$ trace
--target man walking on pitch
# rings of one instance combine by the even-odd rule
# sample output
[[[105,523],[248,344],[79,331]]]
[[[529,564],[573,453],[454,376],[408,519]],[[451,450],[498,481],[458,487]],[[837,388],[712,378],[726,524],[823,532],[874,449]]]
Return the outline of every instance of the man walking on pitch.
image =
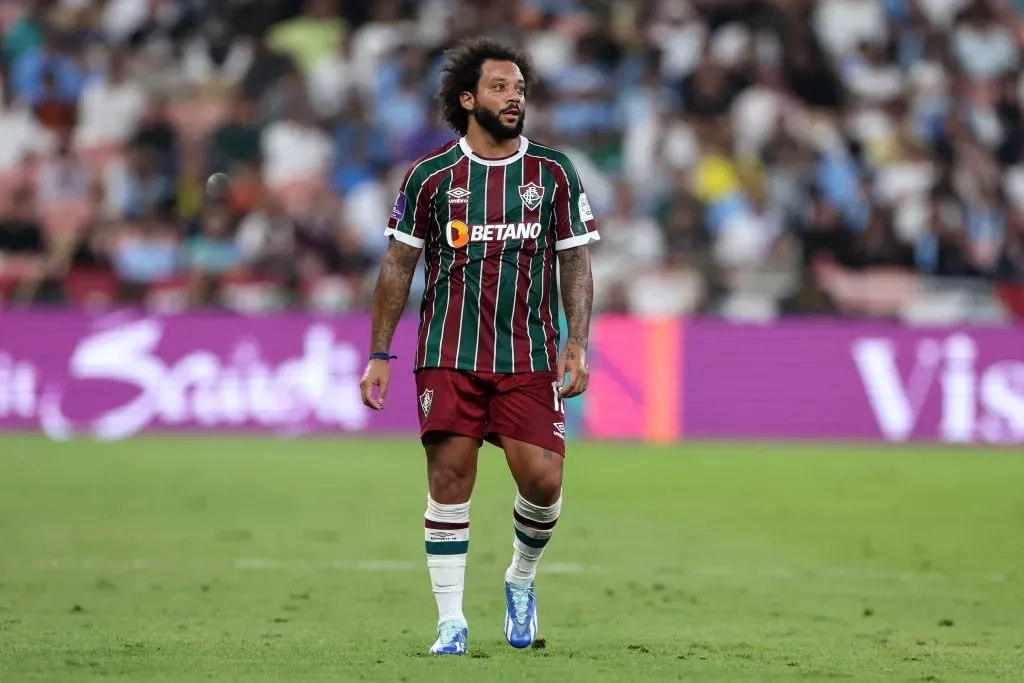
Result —
[[[465,654],[468,627],[462,606],[469,533],[470,500],[476,478],[478,450],[485,439],[503,449],[518,490],[513,509],[513,557],[505,576],[505,636],[513,647],[527,648],[537,635],[536,568],[561,510],[565,431],[562,401],[586,391],[588,377],[586,357],[593,290],[588,244],[600,237],[575,167],[563,153],[523,137],[526,97],[534,73],[528,57],[514,49],[486,39],[463,43],[449,55],[438,94],[444,119],[461,137],[414,162],[403,180],[386,232],[391,238],[374,290],[371,353],[361,384],[364,403],[375,410],[384,409],[390,377],[390,343],[408,295],[421,250],[425,259],[425,282],[415,363],[421,438],[426,450],[429,491],[424,525],[428,568],[439,612],[437,639],[430,651],[435,654]],[[565,308],[569,337],[559,356],[559,294]]]

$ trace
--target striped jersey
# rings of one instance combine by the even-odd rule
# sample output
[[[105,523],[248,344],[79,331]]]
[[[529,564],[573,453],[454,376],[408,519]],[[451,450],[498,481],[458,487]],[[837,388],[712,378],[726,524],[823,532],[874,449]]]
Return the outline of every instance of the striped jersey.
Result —
[[[421,306],[416,368],[448,368],[481,372],[516,373],[554,370],[558,346],[559,291],[555,266],[556,251],[581,246],[599,238],[596,224],[576,169],[564,153],[520,137],[519,151],[503,159],[484,159],[474,154],[464,138],[448,143],[413,163],[402,182],[385,234],[424,251],[425,288]]]

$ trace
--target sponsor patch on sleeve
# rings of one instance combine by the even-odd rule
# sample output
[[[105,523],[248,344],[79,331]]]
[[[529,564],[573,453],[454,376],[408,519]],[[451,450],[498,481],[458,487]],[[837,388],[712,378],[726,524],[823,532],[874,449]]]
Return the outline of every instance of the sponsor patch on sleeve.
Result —
[[[397,221],[401,220],[404,215],[406,204],[406,197],[405,193],[400,191],[397,196],[390,217]]]
[[[586,193],[581,193],[578,202],[579,213],[582,221],[589,221],[594,219]]]

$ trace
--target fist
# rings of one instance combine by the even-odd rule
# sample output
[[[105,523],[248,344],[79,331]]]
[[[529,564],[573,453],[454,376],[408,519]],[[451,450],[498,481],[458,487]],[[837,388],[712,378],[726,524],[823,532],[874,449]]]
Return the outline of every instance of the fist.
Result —
[[[363,403],[368,407],[375,410],[383,410],[390,379],[390,368],[387,361],[379,360],[369,360],[360,383],[360,387]],[[377,390],[377,397],[373,396],[375,386]]]

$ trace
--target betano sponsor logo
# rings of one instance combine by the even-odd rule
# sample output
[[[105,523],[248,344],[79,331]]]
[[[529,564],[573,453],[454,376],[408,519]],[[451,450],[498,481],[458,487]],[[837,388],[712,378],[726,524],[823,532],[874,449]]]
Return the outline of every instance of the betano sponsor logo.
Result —
[[[520,223],[498,224],[470,225],[461,221],[448,221],[446,228],[446,238],[450,247],[458,249],[465,246],[470,242],[487,242],[513,240],[536,239],[541,235],[541,223]]]

